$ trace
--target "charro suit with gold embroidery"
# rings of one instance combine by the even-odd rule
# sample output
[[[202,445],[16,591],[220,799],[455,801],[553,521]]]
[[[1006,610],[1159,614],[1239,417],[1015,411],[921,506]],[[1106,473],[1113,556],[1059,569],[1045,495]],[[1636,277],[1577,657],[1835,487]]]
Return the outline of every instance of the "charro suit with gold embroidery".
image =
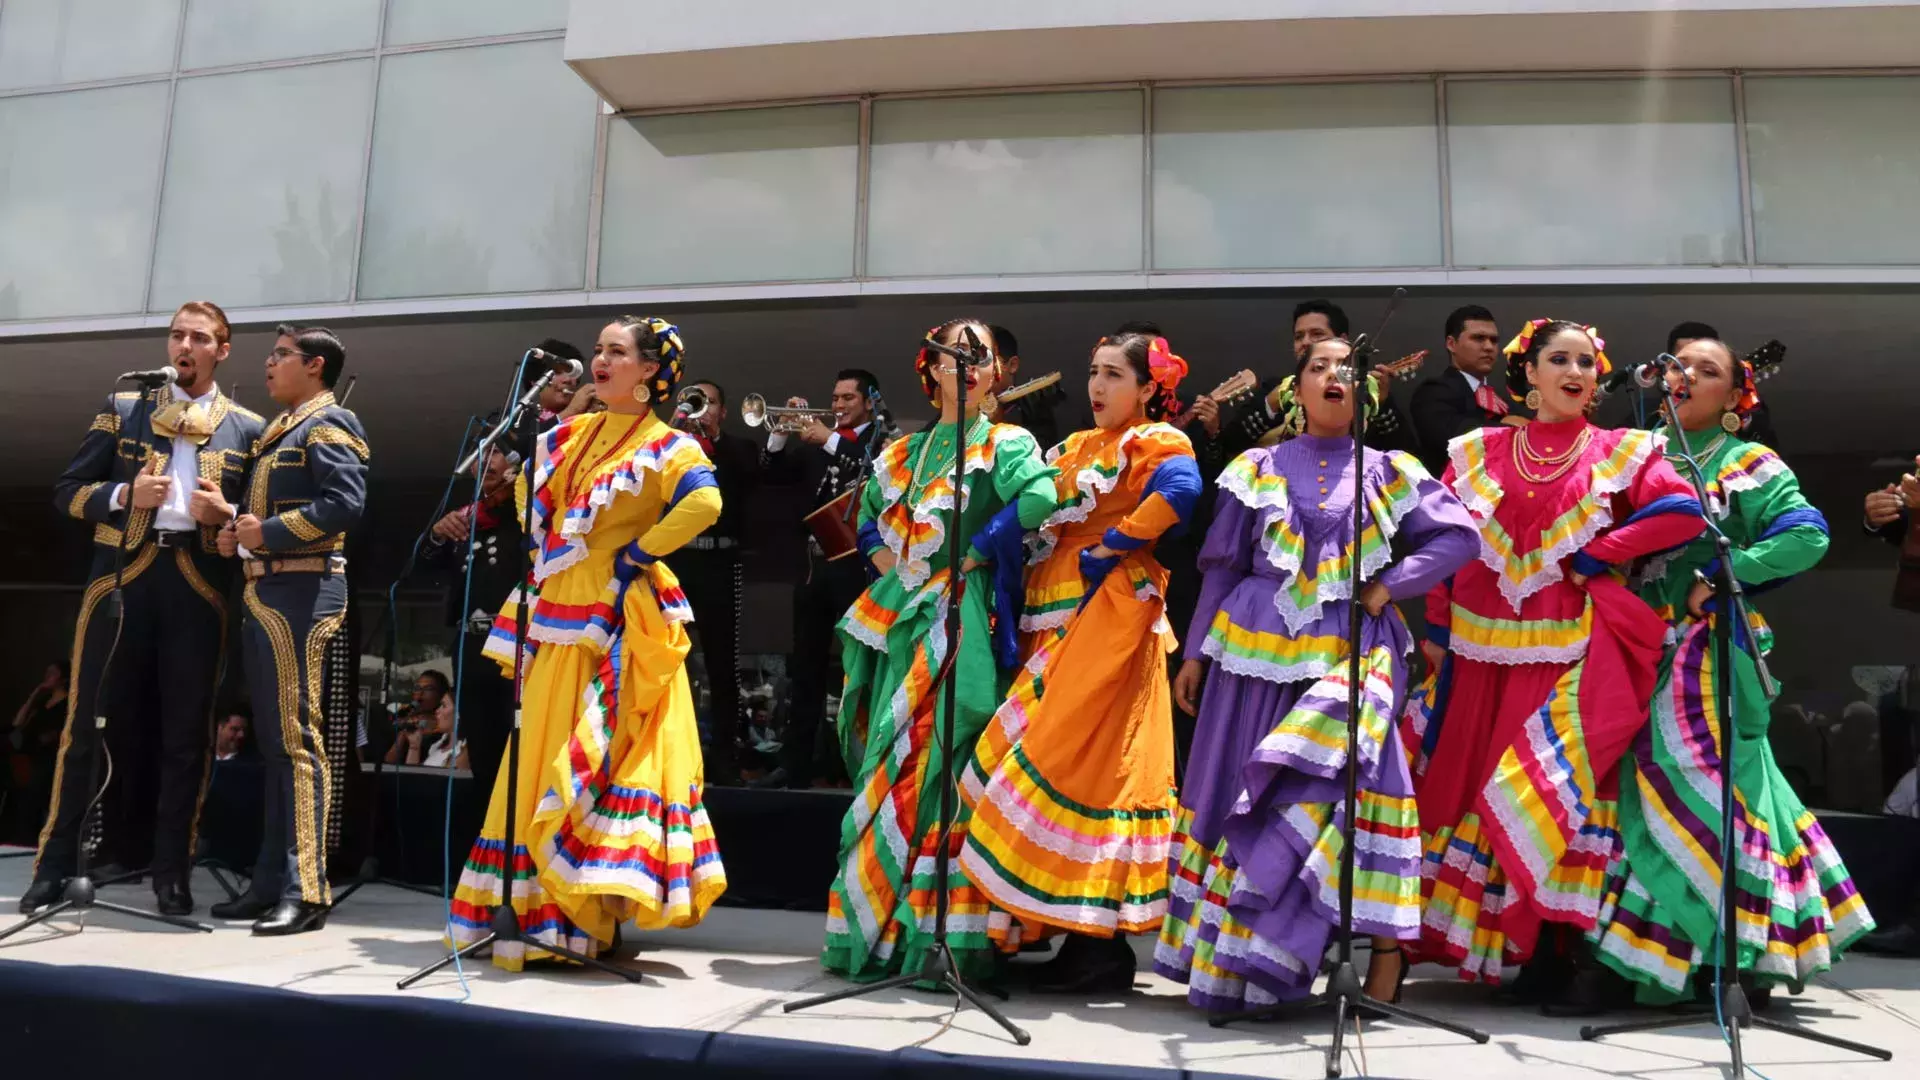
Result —
[[[156,885],[185,881],[208,770],[213,706],[225,654],[229,599],[236,561],[218,556],[216,530],[203,526],[163,532],[158,509],[129,510],[131,484],[141,472],[167,474],[179,447],[197,456],[192,474],[216,482],[229,503],[241,497],[251,447],[263,428],[263,419],[217,392],[185,423],[171,387],[112,396],[94,418],[76,456],[54,486],[59,509],[94,526],[91,570],[74,636],[68,722],[56,771],[53,802],[40,840],[36,879],[59,879],[74,873],[84,811],[94,795],[92,759],[98,740],[90,720],[105,714],[114,779],[100,806],[104,840],[125,863],[144,865],[147,836],[152,835],[151,867]],[[107,599],[112,590],[116,548],[124,543],[124,623],[105,686],[99,679],[117,628]]]
[[[251,888],[256,899],[295,898],[311,904],[329,902],[325,865],[325,817],[332,780],[321,729],[327,644],[344,625],[348,596],[344,556],[346,531],[359,522],[364,508],[369,451],[358,418],[326,393],[273,420],[257,442],[241,511],[261,519],[264,544],[246,560],[244,646],[258,741],[267,765],[263,841]]]

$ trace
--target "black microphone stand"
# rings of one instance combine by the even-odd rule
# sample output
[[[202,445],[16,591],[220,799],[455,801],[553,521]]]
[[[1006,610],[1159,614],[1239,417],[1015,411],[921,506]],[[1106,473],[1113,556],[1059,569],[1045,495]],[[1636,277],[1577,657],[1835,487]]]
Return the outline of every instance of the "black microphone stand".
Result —
[[[102,760],[107,754],[109,712],[104,691],[124,633],[125,621],[124,587],[127,546],[137,511],[132,504],[132,486],[129,482],[119,543],[115,546],[112,590],[105,599],[114,624],[113,636],[97,680],[94,695],[95,715],[91,723],[93,746],[89,761],[89,790],[93,793],[91,801],[83,812],[77,835],[76,873],[66,881],[63,898],[0,932],[0,941],[72,909],[83,916],[93,908],[180,928],[210,933],[214,928],[185,917],[165,915],[98,899],[97,886],[89,874],[90,853],[88,839],[106,785],[101,776]],[[152,394],[142,395],[141,410],[134,413],[133,430],[151,429]]]
[[[1362,632],[1365,614],[1361,600],[1361,560],[1357,555],[1365,524],[1364,465],[1365,401],[1369,368],[1379,332],[1383,332],[1406,293],[1403,287],[1393,293],[1376,335],[1360,335],[1351,342],[1350,364],[1353,370],[1352,466],[1353,472],[1352,512],[1355,556],[1350,559],[1348,647],[1348,708],[1342,832],[1343,847],[1339,870],[1339,923],[1334,932],[1336,947],[1324,992],[1306,999],[1209,1017],[1209,1025],[1216,1028],[1241,1020],[1263,1020],[1294,1013],[1331,1007],[1333,1024],[1325,1076],[1340,1077],[1348,1015],[1363,1015],[1363,1010],[1448,1031],[1484,1045],[1490,1035],[1367,996],[1353,962],[1353,903],[1355,884],[1359,754],[1358,721],[1360,716]]]
[[[371,713],[389,726],[394,722],[392,706],[397,660],[397,593],[400,587],[415,571],[422,551],[433,528],[445,513],[459,476],[456,472],[435,507],[425,529],[417,536],[406,560],[387,591],[387,605],[383,614],[385,628],[379,698]],[[372,763],[372,792],[368,804],[366,828],[366,851],[357,875],[335,893],[329,908],[337,908],[363,886],[377,884],[429,896],[438,896],[442,890],[385,876],[381,872],[378,854],[380,834],[380,805],[384,796],[384,757],[376,755]],[[460,444],[463,450],[475,424],[471,417]],[[367,726],[373,727],[370,715]]]
[[[643,983],[643,975],[556,944],[541,943],[527,939],[512,903],[517,879],[517,796],[523,710],[525,648],[532,607],[529,598],[533,568],[532,529],[538,426],[533,408],[555,372],[548,370],[522,393],[497,427],[484,438],[471,457],[474,469],[483,470],[491,447],[502,435],[518,431],[528,490],[522,504],[522,534],[527,540],[526,554],[527,572],[518,591],[512,681],[514,689],[513,723],[509,734],[506,765],[506,793],[502,861],[501,901],[491,912],[489,932],[479,940],[457,950],[397,982],[398,989],[405,990],[431,974],[499,943],[515,944],[620,977],[631,983]],[[522,359],[521,372],[532,355],[532,350]]]
[[[1721,952],[1716,964],[1715,1019],[1729,1045],[1735,1080],[1745,1073],[1741,1028],[1754,1027],[1888,1061],[1892,1059],[1891,1051],[1811,1031],[1755,1014],[1740,981],[1737,894],[1734,866],[1736,845],[1734,776],[1737,735],[1736,674],[1732,661],[1736,642],[1734,626],[1749,628],[1737,644],[1755,663],[1763,693],[1770,699],[1778,689],[1753,634],[1745,592],[1732,570],[1733,542],[1712,518],[1703,464],[1694,457],[1686,432],[1678,420],[1679,412],[1671,383],[1663,374],[1660,381],[1670,426],[1699,497],[1700,514],[1716,546],[1715,595],[1726,602],[1714,615],[1714,662],[1718,678],[1721,822],[1719,838],[1719,866],[1722,882],[1719,942]],[[1680,1016],[1602,1026],[1582,1026],[1580,1038],[1590,1041],[1614,1035],[1688,1027],[1707,1021],[1704,1016]],[[1653,363],[1661,369],[1679,363],[1666,355]]]
[[[939,724],[943,766],[940,777],[940,820],[935,862],[933,943],[921,970],[783,1005],[786,1014],[842,1000],[866,996],[921,982],[939,983],[957,996],[958,1002],[972,1005],[1002,1028],[1018,1045],[1027,1046],[1032,1039],[962,980],[948,940],[950,840],[955,823],[958,773],[954,763],[954,728],[957,712],[957,682],[954,672],[961,645],[961,614],[965,585],[962,569],[967,543],[961,527],[968,434],[965,379],[968,368],[983,366],[991,356],[970,328],[964,328],[965,348],[948,347],[928,338],[924,346],[955,361],[955,391],[961,398],[952,423],[955,448],[952,482],[955,493],[948,547],[950,592],[945,631],[949,645],[948,654],[934,677],[943,694],[945,725]]]

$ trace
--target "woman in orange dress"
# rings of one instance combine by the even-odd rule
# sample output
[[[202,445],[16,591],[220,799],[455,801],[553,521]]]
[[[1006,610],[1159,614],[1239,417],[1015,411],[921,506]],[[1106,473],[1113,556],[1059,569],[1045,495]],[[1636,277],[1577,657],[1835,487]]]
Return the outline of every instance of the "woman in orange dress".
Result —
[[[1164,657],[1177,644],[1164,615],[1167,572],[1152,556],[1155,539],[1186,522],[1202,485],[1188,437],[1161,421],[1187,368],[1162,337],[1128,334],[1100,341],[1091,357],[1088,390],[1096,428],[1074,434],[1051,452],[1060,506],[1043,524],[1027,582],[1020,629],[1027,634],[1025,671],[980,740],[962,786],[972,817],[962,863],[968,877],[995,904],[988,935],[1005,950],[1062,930],[1070,935],[1055,959],[1041,967],[1030,983],[1035,990],[1077,993],[1128,990],[1136,964],[1124,934],[1156,931],[1166,909],[1168,856],[1175,804],[1172,718]]]

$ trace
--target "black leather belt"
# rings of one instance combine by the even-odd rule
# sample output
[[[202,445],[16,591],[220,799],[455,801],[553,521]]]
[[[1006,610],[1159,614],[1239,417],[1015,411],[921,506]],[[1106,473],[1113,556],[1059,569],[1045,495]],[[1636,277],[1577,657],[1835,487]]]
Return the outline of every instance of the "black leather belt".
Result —
[[[195,546],[198,542],[201,534],[196,530],[161,531],[157,530],[153,533],[156,546],[163,549],[168,549]]]

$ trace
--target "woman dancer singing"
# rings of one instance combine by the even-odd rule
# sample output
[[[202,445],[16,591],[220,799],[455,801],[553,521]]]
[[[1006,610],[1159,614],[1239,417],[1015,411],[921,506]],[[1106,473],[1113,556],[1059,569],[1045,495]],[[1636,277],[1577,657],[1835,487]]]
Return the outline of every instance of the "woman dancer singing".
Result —
[[[1665,624],[1617,575],[1635,558],[1686,543],[1703,529],[1693,491],[1661,456],[1660,440],[1649,431],[1596,429],[1585,419],[1608,365],[1597,331],[1571,323],[1536,318],[1506,347],[1508,391],[1525,397],[1537,418],[1525,428],[1489,427],[1452,440],[1445,479],[1480,527],[1479,556],[1428,597],[1428,656],[1438,670],[1432,693],[1409,712],[1424,764],[1416,785],[1425,855],[1422,870],[1425,905],[1420,957],[1458,966],[1463,978],[1499,982],[1532,956],[1544,920],[1591,930],[1598,912],[1607,867],[1617,848],[1616,766],[1646,720]]]
[[[725,876],[702,800],[702,760],[689,681],[684,669],[691,613],[670,569],[659,562],[716,521],[721,502],[710,463],[693,440],[658,420],[651,406],[671,399],[685,356],[677,328],[660,319],[624,316],[603,328],[590,366],[597,397],[607,409],[569,418],[541,436],[530,468],[532,528],[528,538],[534,549],[518,773],[502,771],[452,905],[452,939],[465,945],[487,934],[489,912],[506,894],[506,784],[517,785],[512,904],[527,938],[593,956],[615,940],[619,923],[633,919],[644,929],[693,926],[725,888]],[[485,652],[512,673],[518,590],[497,618]],[[517,971],[526,951],[520,943],[499,942],[493,948],[494,964]]]
[[[1202,484],[1188,437],[1162,420],[1188,367],[1159,336],[1128,334],[1100,340],[1090,359],[1088,393],[1096,428],[1074,434],[1050,454],[1061,507],[1046,520],[1027,581],[1021,629],[1032,634],[1025,671],[979,742],[963,789],[972,814],[963,862],[968,878],[997,906],[988,933],[1006,948],[1060,930],[1069,934],[1057,957],[1032,975],[1031,988],[1076,994],[1130,988],[1136,963],[1123,935],[1157,930],[1165,910],[1168,852],[1174,805],[1173,733],[1164,656],[1176,646],[1164,613],[1167,572],[1152,554],[1156,539],[1186,522]]]
[[[952,723],[955,754],[969,754],[1004,693],[1017,660],[1016,626],[1024,530],[1039,526],[1056,507],[1053,477],[1030,433],[1018,427],[990,423],[978,410],[996,375],[991,331],[977,320],[954,320],[930,332],[938,343],[975,352],[976,365],[923,348],[915,366],[942,420],[882,450],[862,496],[860,547],[879,575],[840,622],[846,677],[838,720],[842,749],[857,792],[841,829],[840,870],[831,888],[823,965],[859,982],[922,968],[932,939],[941,784],[961,766],[943,759],[940,725]],[[947,939],[962,975],[984,975],[991,967],[986,899],[967,882],[958,858],[966,836],[964,812],[949,839],[950,910]],[[933,680],[948,658],[949,528],[972,538],[963,566],[962,633],[950,675],[957,685],[956,715],[945,716],[945,688]],[[952,482],[956,451],[952,425],[957,414],[965,427],[964,491],[957,501]]]
[[[1677,641],[1667,652],[1649,723],[1635,741],[1619,797],[1624,855],[1611,880],[1594,941],[1603,962],[1638,985],[1642,1002],[1666,1003],[1691,994],[1691,975],[1715,962],[1720,902],[1721,680],[1713,630],[1726,608],[1714,599],[1715,544],[1704,534],[1673,555],[1655,560],[1639,594],[1673,625]],[[1807,982],[1874,925],[1835,849],[1781,774],[1767,736],[1771,706],[1742,640],[1733,651],[1737,878],[1740,913],[1739,968],[1755,977],[1762,992],[1785,981]],[[1678,421],[1707,481],[1709,506],[1719,527],[1733,542],[1732,571],[1749,596],[1815,566],[1828,548],[1825,518],[1801,496],[1795,475],[1771,449],[1742,439],[1745,420],[1758,404],[1754,369],[1717,340],[1700,338],[1679,351],[1683,372],[1670,375],[1679,404]],[[1756,614],[1751,640],[1766,648],[1773,635]]]
[[[1171,897],[1156,953],[1156,971],[1189,985],[1189,1002],[1220,1012],[1304,996],[1316,975],[1339,912],[1338,886],[1347,738],[1351,559],[1361,559],[1362,669],[1355,926],[1377,939],[1367,992],[1391,1000],[1402,968],[1391,961],[1397,939],[1416,935],[1419,917],[1419,854],[1412,786],[1394,718],[1407,695],[1412,638],[1391,601],[1421,595],[1472,557],[1475,532],[1464,508],[1408,454],[1366,450],[1363,466],[1364,532],[1354,535],[1351,421],[1357,401],[1345,341],[1316,343],[1300,361],[1294,382],[1299,437],[1238,456],[1221,476],[1216,515],[1199,560],[1204,582],[1174,694],[1188,713],[1205,677],[1195,740],[1175,827]],[[1389,565],[1395,545],[1406,553]]]

